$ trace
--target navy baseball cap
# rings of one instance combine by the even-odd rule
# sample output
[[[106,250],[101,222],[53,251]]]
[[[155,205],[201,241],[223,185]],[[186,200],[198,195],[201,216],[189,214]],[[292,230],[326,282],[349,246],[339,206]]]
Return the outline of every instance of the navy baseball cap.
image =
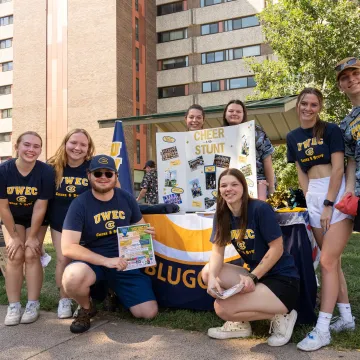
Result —
[[[92,172],[99,169],[107,169],[112,171],[117,172],[117,171],[114,159],[112,157],[105,155],[97,155],[92,158],[88,171]]]
[[[142,169],[146,169],[146,167],[155,168],[155,162],[152,160],[148,160],[145,164],[144,168]]]

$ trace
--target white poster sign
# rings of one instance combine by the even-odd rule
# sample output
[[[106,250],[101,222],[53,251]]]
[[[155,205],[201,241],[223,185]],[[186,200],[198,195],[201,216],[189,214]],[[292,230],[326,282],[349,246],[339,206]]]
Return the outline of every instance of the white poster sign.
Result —
[[[220,173],[229,167],[240,169],[244,174],[248,184],[249,192],[252,197],[257,197],[256,164],[255,133],[255,124],[253,120],[240,125],[186,132],[156,133],[158,182],[159,203],[175,203],[179,205],[181,210],[186,212],[205,211],[215,204],[217,196],[217,184]]]

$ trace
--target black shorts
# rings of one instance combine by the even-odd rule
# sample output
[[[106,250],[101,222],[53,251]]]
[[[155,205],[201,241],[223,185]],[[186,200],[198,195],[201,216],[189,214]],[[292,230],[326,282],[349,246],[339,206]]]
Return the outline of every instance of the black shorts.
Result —
[[[31,227],[31,218],[23,217],[14,217],[14,223],[22,226],[26,229]],[[45,218],[42,223],[41,226],[48,226],[49,224],[49,223]],[[0,223],[1,225],[5,225],[4,224],[1,220]]]
[[[297,307],[298,296],[299,296],[300,283],[299,279],[291,277],[284,276],[278,275],[268,275],[258,281],[265,285],[279,298],[281,302],[285,305],[289,312]]]
[[[353,231],[355,231],[360,232],[360,201],[358,201],[357,215],[355,216],[354,220],[354,224]]]

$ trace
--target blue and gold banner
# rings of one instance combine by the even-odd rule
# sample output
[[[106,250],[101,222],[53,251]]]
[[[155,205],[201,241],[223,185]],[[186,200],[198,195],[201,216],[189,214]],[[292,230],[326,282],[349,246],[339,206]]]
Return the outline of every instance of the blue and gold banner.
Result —
[[[114,158],[115,162],[118,172],[118,178],[122,189],[127,191],[133,195],[133,190],[132,179],[130,170],[130,166],[123,128],[121,121],[116,121],[115,124],[113,139],[110,156]]]

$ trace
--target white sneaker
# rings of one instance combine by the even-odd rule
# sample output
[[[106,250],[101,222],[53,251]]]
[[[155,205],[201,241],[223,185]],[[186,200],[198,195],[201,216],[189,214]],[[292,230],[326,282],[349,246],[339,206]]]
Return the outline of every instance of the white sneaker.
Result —
[[[13,305],[11,306],[9,305],[7,309],[7,314],[5,318],[4,324],[7,326],[10,326],[17,325],[20,323],[21,313],[21,307],[18,307]]]
[[[235,322],[227,321],[222,327],[212,328],[208,329],[208,336],[212,338],[219,339],[239,338],[243,338],[248,337],[252,335],[252,331],[251,327],[250,322]]]
[[[355,329],[355,318],[353,315],[352,320],[353,321],[346,321],[343,317],[339,316],[341,317],[335,317],[332,319],[332,323],[330,326],[330,330],[335,332],[339,332],[347,330],[354,331]]]
[[[52,258],[49,254],[45,253],[43,253],[45,254],[40,257],[41,264],[43,268],[47,267],[47,266],[50,262]]]
[[[281,314],[275,315],[270,324],[270,329],[269,333],[272,334],[267,341],[268,345],[273,346],[282,346],[289,342],[290,338],[291,338],[297,317],[297,313],[296,310],[292,310],[289,314],[283,315]]]
[[[315,327],[302,341],[297,344],[297,348],[304,351],[312,351],[317,350],[331,343],[331,337],[330,332],[323,332],[319,330]]]
[[[68,298],[62,298],[64,299],[60,299],[57,312],[58,314],[58,318],[63,319],[70,318],[73,316],[72,309],[72,300]]]
[[[40,306],[39,302],[38,304],[31,303],[30,305],[29,302],[26,306],[26,307],[20,322],[22,324],[26,324],[35,322],[38,318],[40,314],[39,308],[40,310]]]

